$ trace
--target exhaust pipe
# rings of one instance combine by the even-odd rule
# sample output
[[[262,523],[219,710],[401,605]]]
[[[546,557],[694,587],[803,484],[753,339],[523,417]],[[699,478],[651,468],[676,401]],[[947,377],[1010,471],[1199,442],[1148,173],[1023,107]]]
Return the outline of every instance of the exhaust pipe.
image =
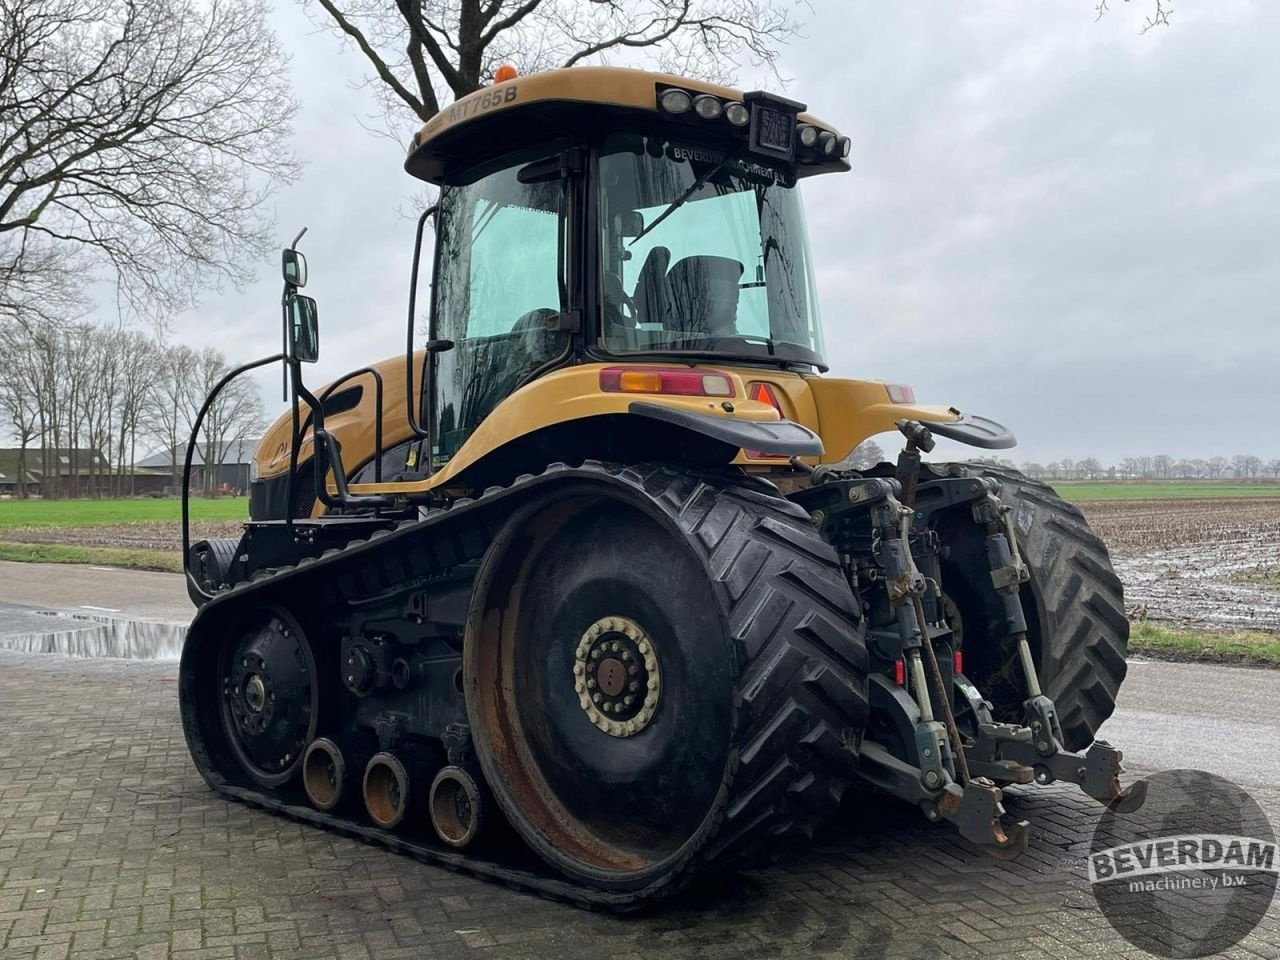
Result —
[[[376,825],[384,829],[394,829],[404,821],[412,799],[410,775],[404,763],[393,754],[385,751],[376,754],[368,761],[363,778],[363,794],[366,810]]]
[[[458,766],[447,766],[439,771],[431,785],[429,797],[429,810],[431,822],[440,840],[449,846],[460,849],[469,846],[477,837],[483,824],[484,808],[480,786],[470,773]]]

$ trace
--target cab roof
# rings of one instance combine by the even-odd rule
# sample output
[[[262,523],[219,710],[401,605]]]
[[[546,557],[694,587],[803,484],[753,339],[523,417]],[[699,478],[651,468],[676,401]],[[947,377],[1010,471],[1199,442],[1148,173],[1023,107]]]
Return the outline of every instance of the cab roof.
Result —
[[[834,127],[806,113],[804,104],[668,74],[624,68],[591,66],[564,68],[511,79],[485,87],[440,110],[414,135],[404,167],[411,175],[439,186],[457,172],[464,171],[500,154],[602,127],[621,129],[659,124],[678,137],[682,133],[700,139],[722,139],[728,144],[754,137],[746,127],[733,127],[722,115],[709,121],[690,111],[676,116],[660,107],[659,96],[672,87],[696,97],[707,93],[725,104],[767,102],[797,116],[795,121],[840,138]],[[840,150],[828,156],[819,149],[805,149],[795,142],[794,159],[797,176],[850,169]]]

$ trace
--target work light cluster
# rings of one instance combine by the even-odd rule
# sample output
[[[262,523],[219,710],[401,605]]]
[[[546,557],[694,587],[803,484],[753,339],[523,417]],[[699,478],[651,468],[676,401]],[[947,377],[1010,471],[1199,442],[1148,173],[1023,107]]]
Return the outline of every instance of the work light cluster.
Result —
[[[703,120],[714,121],[722,117],[735,127],[746,127],[750,121],[750,111],[744,103],[737,101],[725,101],[711,94],[692,94],[680,88],[668,88],[660,94],[659,101],[661,109],[670,114],[683,115],[691,111]],[[799,123],[797,133],[801,147],[825,156],[847,158],[851,151],[851,139],[807,123]]]

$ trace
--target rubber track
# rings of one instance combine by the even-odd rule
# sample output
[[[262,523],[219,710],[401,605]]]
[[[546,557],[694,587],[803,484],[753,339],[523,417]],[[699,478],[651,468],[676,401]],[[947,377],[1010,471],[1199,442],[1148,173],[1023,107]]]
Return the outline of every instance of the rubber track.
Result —
[[[1106,545],[1089,527],[1080,509],[1062,499],[1048,484],[1031,479],[1017,470],[980,463],[965,463],[967,472],[993,477],[1002,483],[1000,499],[1013,508],[1020,547],[1045,616],[1040,633],[1040,680],[1045,693],[1055,701],[1067,748],[1080,751],[1092,743],[1099,727],[1114,712],[1116,697],[1127,672],[1126,655],[1129,632],[1121,582],[1113,571]]]
[[[577,468],[555,463],[541,474],[520,476],[510,487],[497,488],[335,550],[233,587],[203,606],[192,625],[187,645],[195,650],[231,612],[246,605],[315,594],[321,577],[332,600],[357,600],[413,579],[440,575],[459,563],[479,559],[505,517],[529,496],[551,484],[586,483],[631,487],[665,512],[702,552],[738,651],[735,730],[738,747],[727,768],[718,821],[705,834],[703,844],[663,879],[637,891],[609,892],[578,886],[547,869],[530,868],[527,852],[521,861],[481,859],[376,828],[361,819],[323,813],[299,804],[296,795],[276,796],[263,789],[227,782],[213,766],[192,709],[183,708],[184,729],[199,771],[214,789],[233,799],[369,841],[428,862],[582,906],[612,910],[632,910],[672,893],[708,870],[731,866],[811,831],[834,812],[846,782],[855,775],[856,756],[867,714],[865,646],[858,607],[833,551],[817,534],[804,511],[786,500],[720,479],[695,477],[666,467],[623,468],[588,462]],[[185,699],[194,699],[195,676],[179,682]]]

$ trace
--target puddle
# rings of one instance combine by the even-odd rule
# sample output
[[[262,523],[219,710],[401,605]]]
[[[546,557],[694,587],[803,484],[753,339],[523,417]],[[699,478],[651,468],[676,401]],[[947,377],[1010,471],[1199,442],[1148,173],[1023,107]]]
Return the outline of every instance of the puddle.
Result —
[[[29,653],[48,653],[80,658],[108,658],[146,660],[179,660],[187,626],[179,623],[119,618],[88,612],[59,611],[10,607],[0,611],[0,649]]]

